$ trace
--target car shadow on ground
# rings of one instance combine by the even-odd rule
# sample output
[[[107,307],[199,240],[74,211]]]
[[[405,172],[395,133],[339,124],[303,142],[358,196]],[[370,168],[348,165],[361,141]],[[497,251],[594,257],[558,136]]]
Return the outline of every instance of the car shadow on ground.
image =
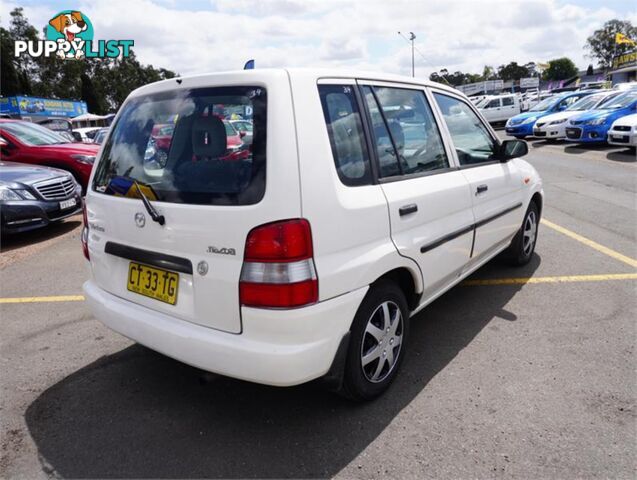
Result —
[[[370,403],[358,404],[347,401],[312,384],[290,388],[268,387],[210,375],[136,345],[100,359],[70,375],[41,394],[26,410],[26,422],[44,465],[63,477],[251,478],[332,477],[359,455],[422,390],[439,373],[496,317],[511,321],[517,320],[517,313],[506,311],[505,306],[521,287],[521,285],[496,287],[456,287],[415,317],[412,326],[409,354],[396,381],[385,395]],[[540,263],[538,255],[523,271],[512,270],[497,259],[487,273],[499,272],[500,276],[531,276]]]
[[[78,216],[71,217],[63,221],[56,222],[42,228],[21,233],[3,235],[0,239],[0,252],[7,252],[56,238],[67,233],[81,225],[81,214]]]
[[[637,163],[637,151],[633,149],[627,149],[623,150],[610,152],[605,156],[609,160],[615,161],[623,163]]]
[[[564,149],[564,153],[578,155],[593,151],[603,152],[611,150],[615,152],[619,148],[605,143],[594,143],[590,144],[584,143],[567,143]]]

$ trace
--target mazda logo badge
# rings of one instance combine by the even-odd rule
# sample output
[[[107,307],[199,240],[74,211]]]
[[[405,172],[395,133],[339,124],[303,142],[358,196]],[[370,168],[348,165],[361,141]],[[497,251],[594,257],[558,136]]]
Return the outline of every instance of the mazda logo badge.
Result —
[[[139,212],[135,214],[135,222],[137,227],[142,228],[145,226],[145,216],[143,213]]]

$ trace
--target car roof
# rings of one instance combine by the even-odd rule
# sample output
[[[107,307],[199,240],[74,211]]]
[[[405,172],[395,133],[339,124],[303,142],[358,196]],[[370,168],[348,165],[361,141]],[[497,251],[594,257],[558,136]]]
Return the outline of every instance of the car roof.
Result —
[[[162,91],[183,88],[187,85],[191,88],[198,88],[208,86],[216,83],[220,80],[228,79],[232,84],[248,84],[252,82],[264,81],[285,75],[292,79],[297,78],[312,79],[316,81],[323,79],[344,79],[351,80],[355,79],[399,83],[421,86],[434,87],[458,94],[463,94],[459,90],[427,79],[386,73],[343,69],[293,68],[279,68],[271,69],[262,69],[242,70],[199,74],[173,78],[145,85],[131,92],[131,97]]]

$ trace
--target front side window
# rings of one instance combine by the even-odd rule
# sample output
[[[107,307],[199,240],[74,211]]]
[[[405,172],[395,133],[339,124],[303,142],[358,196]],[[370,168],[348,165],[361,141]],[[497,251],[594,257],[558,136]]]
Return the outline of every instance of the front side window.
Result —
[[[498,147],[495,141],[491,136],[484,124],[466,103],[456,98],[439,93],[433,93],[443,115],[454,144],[458,157],[460,165],[472,165],[494,161]]]
[[[265,192],[266,152],[266,90],[261,87],[218,87],[175,91],[147,95],[127,101],[122,110],[104,148],[94,179],[93,187],[96,192],[117,196],[136,196],[136,184],[146,187],[154,200],[177,203],[227,205],[247,205],[259,202]],[[232,115],[245,114],[253,111],[254,138],[251,144],[244,143],[228,120]]]
[[[371,183],[371,174],[368,153],[366,148],[360,112],[357,104],[353,86],[347,85],[319,85],[319,93],[335,164],[339,177],[344,184],[350,186],[365,185]]]
[[[388,87],[364,87],[365,96],[371,114],[375,140],[379,157],[381,177],[397,175],[419,174],[450,167],[441,136],[432,112],[423,92],[419,90],[403,89]]]

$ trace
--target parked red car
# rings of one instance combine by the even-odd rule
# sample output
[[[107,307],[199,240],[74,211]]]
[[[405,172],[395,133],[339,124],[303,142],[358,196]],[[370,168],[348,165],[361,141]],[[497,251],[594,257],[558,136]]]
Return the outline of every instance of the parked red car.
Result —
[[[7,161],[44,165],[65,170],[72,173],[85,193],[94,162],[100,145],[77,143],[72,143],[55,132],[36,124],[30,122],[10,119],[0,119],[0,145],[2,158]]]

